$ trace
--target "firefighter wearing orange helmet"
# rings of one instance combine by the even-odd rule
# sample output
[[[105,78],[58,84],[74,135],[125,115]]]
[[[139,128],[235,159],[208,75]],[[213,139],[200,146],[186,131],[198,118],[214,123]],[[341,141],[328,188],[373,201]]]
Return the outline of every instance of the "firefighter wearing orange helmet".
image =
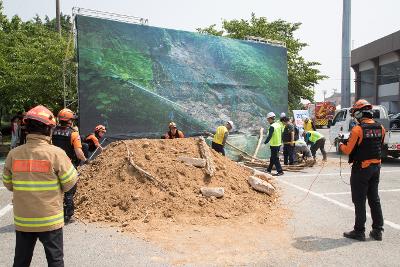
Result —
[[[90,153],[95,153],[93,152],[97,149],[101,151],[100,152],[104,149],[103,148],[101,145],[99,140],[101,140],[104,136],[106,132],[107,131],[105,126],[101,125],[97,125],[94,130],[94,133],[92,133],[87,136],[86,137],[84,141],[87,145],[88,143],[88,149]]]
[[[345,237],[362,241],[365,240],[366,207],[365,204],[367,198],[371,210],[372,224],[372,231],[370,231],[370,237],[376,240],[382,240],[383,225],[384,223],[378,190],[381,162],[382,147],[385,134],[385,128],[380,124],[373,120],[372,105],[364,99],[356,101],[351,110],[352,116],[357,120],[358,124],[352,128],[350,136],[347,144],[340,144],[340,150],[349,155],[349,161],[352,165],[351,178],[350,178],[352,198],[355,208],[355,225],[352,231],[343,233]]]
[[[16,233],[16,242],[14,262],[14,266],[29,266],[32,258],[33,252],[37,238],[41,241],[45,249],[48,266],[64,266],[63,257],[63,229],[64,224],[63,203],[63,193],[69,191],[76,183],[78,179],[77,172],[67,155],[63,150],[51,144],[51,133],[56,124],[54,115],[45,106],[37,106],[27,112],[24,118],[27,134],[27,143],[10,151],[6,158],[2,178],[4,186],[13,193],[13,208]]]
[[[77,116],[70,109],[64,108],[57,114],[58,124],[53,131],[52,139],[53,145],[59,147],[65,151],[68,156],[75,167],[79,166],[80,163],[84,163],[87,160],[82,150],[82,146],[80,137],[78,132],[73,128],[73,123]],[[69,223],[74,213],[74,203],[73,198],[77,188],[76,184],[72,189],[64,194],[64,217],[65,223]]]
[[[82,146],[80,137],[78,132],[73,127],[74,120],[77,118],[73,111],[69,110],[71,109],[64,108],[57,114],[58,123],[53,132],[52,138],[53,144],[63,149],[67,154],[75,166],[79,166],[80,162],[85,162],[86,158],[82,150]]]

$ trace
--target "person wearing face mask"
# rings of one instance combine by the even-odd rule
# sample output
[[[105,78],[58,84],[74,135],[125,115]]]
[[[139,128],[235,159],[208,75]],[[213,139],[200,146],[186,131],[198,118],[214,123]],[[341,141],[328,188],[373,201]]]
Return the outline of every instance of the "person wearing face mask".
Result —
[[[352,166],[350,180],[352,201],[355,207],[355,222],[353,230],[345,233],[343,237],[364,241],[365,237],[366,207],[365,203],[367,199],[370,207],[372,220],[372,229],[370,232],[370,237],[378,241],[382,240],[382,235],[384,222],[382,212],[378,190],[380,175],[382,150],[385,134],[385,129],[381,124],[373,120],[372,105],[364,99],[356,101],[351,110],[352,116],[356,119],[358,124],[352,128],[347,144],[340,143],[340,150],[349,156],[349,162]]]

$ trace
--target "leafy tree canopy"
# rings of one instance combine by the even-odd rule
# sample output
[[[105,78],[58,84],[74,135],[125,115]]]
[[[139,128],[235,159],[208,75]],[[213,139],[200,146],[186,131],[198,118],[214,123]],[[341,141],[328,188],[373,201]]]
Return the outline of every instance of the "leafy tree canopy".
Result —
[[[29,21],[23,22],[17,15],[9,19],[4,15],[2,1],[0,1],[0,108],[4,111],[10,113],[27,109],[38,104],[42,104],[47,106],[56,112],[63,106],[63,76],[64,62],[65,58],[73,58],[74,52],[70,37],[71,21],[70,17],[65,15],[61,15],[62,32],[61,37],[55,29],[55,19],[50,20],[46,15],[44,21],[38,16]],[[75,89],[75,79],[69,79],[74,76],[76,69],[75,63],[69,60],[65,62],[65,68],[66,72],[71,74],[66,82],[68,95],[72,93]]]
[[[218,30],[215,24],[205,28],[198,28],[197,31],[201,33],[238,39],[244,39],[248,36],[252,36],[257,37],[284,42],[287,48],[288,66],[288,87],[289,109],[301,109],[302,106],[300,102],[301,99],[306,99],[312,102],[314,99],[313,87],[320,81],[328,77],[321,74],[317,67],[321,63],[307,61],[300,55],[300,51],[308,45],[302,42],[294,36],[295,31],[300,28],[301,23],[290,23],[283,20],[278,20],[270,22],[264,17],[258,17],[252,12],[250,20],[224,20],[222,23],[222,30]]]

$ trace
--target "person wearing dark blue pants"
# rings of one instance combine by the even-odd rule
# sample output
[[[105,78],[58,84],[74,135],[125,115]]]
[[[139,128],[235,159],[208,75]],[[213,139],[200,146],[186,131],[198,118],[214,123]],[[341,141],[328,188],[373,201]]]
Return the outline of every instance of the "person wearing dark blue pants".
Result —
[[[274,165],[275,165],[276,169],[278,174],[282,173],[283,175],[283,171],[279,160],[279,156],[280,146],[271,146],[270,149],[271,150],[270,161],[269,165],[267,169],[267,172],[271,172]]]
[[[267,120],[270,125],[267,138],[264,144],[269,144],[271,152],[269,165],[267,169],[267,172],[271,173],[272,169],[274,165],[276,166],[277,174],[275,175],[279,176],[284,174],[281,166],[279,160],[279,151],[282,144],[282,137],[283,125],[281,122],[277,121],[275,123],[275,113],[271,112],[267,114]]]
[[[283,150],[284,160],[284,165],[293,165],[294,163],[294,146],[291,144],[284,144]]]

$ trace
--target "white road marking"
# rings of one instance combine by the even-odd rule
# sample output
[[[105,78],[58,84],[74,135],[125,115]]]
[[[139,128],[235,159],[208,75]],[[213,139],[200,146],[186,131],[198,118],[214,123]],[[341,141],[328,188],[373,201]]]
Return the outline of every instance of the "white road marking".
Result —
[[[283,177],[314,177],[318,175],[317,173],[312,173],[314,174],[308,174],[290,175],[286,175]],[[341,174],[338,172],[336,173],[320,173],[319,176],[338,176]],[[379,173],[396,173],[400,172],[400,168],[397,170],[390,170],[382,171]],[[342,172],[342,175],[349,175],[352,173],[348,172]]]
[[[2,217],[8,212],[13,209],[13,208],[12,204],[9,204],[7,205],[3,208],[0,210],[0,218]]]
[[[328,193],[322,193],[322,195],[344,195],[351,194],[351,192],[332,192]],[[381,189],[383,190],[379,190],[379,192],[385,193],[386,192],[400,192],[400,189]]]
[[[307,193],[307,192],[311,195],[315,196],[319,198],[327,201],[338,206],[343,208],[354,212],[354,208],[346,204],[340,202],[328,197],[323,195],[324,194],[317,193],[310,190],[310,191],[304,188],[289,182],[285,181],[281,179],[278,179],[278,181],[295,188],[299,190]],[[400,225],[392,222],[385,219],[384,222],[387,225],[397,230],[400,230]],[[371,218],[370,212],[369,214],[368,212],[366,213],[369,218]]]

